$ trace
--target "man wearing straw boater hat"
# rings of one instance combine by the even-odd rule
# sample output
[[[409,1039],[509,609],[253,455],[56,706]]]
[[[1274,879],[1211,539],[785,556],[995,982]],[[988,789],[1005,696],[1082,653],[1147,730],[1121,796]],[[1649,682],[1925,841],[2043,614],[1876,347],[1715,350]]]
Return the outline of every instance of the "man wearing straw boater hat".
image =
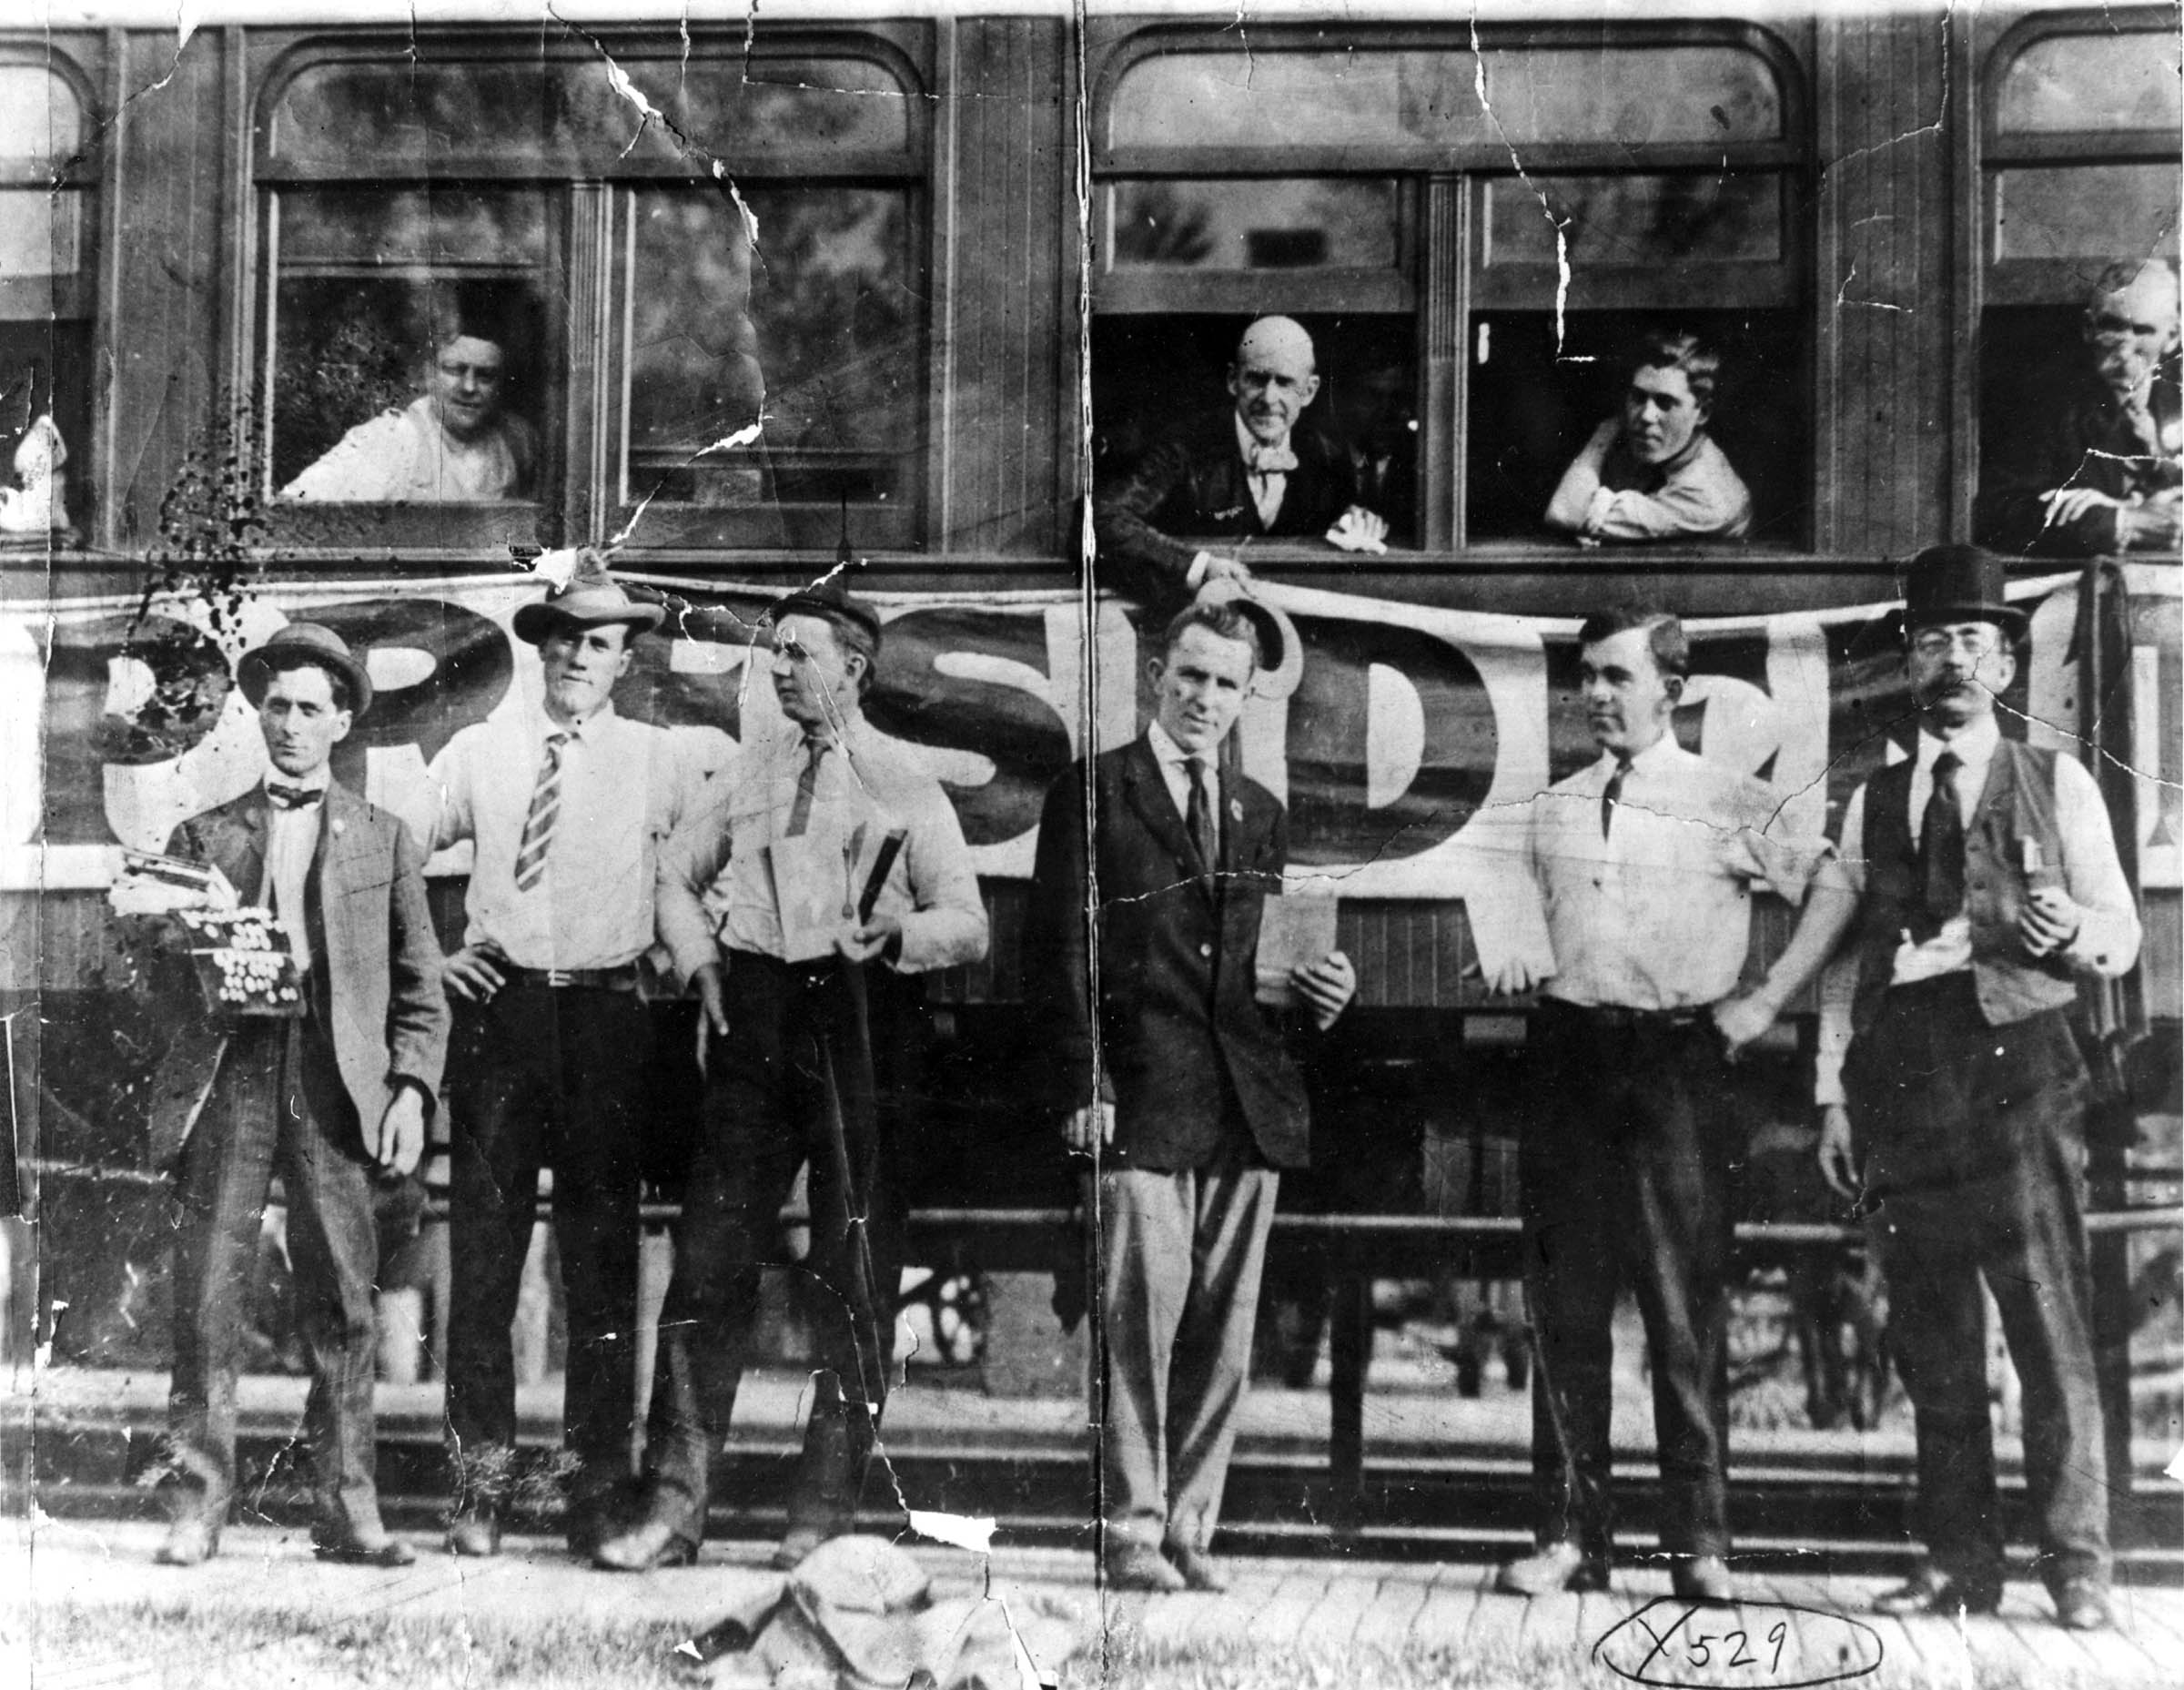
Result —
[[[880,616],[831,577],[774,605],[770,680],[784,721],[777,730],[753,729],[712,784],[713,800],[662,851],[658,922],[678,973],[701,997],[700,1063],[707,1070],[702,1128],[676,1234],[647,1440],[644,1515],[627,1532],[600,1545],[598,1564],[632,1573],[693,1558],[704,1533],[713,1462],[725,1438],[766,1267],[777,1264],[778,1217],[799,1169],[808,1163],[811,1250],[798,1270],[823,1289],[813,1311],[818,1348],[811,1415],[776,1564],[789,1565],[853,1524],[891,1368],[902,1218],[893,1196],[893,1125],[926,1027],[921,977],[986,955],[988,926],[971,857],[951,801],[938,781],[867,723],[863,706],[882,643]]]
[[[531,1237],[541,1166],[552,1169],[552,1203],[570,1323],[562,1431],[569,1456],[567,1541],[582,1556],[619,1524],[613,1513],[632,1478],[640,1215],[639,1118],[651,1055],[649,1011],[638,996],[639,959],[653,942],[657,846],[694,806],[703,777],[691,739],[616,713],[612,690],[632,667],[633,642],[662,621],[660,605],[632,597],[587,552],[565,588],[516,611],[514,633],[538,649],[542,682],[537,703],[461,730],[430,769],[440,799],[434,846],[473,842],[463,944],[446,966],[456,1017],[450,1073],[451,1311],[446,1414],[458,1487],[448,1546],[461,1556],[498,1552],[517,1441],[512,1323]]]
[[[315,1477],[312,1543],[320,1558],[391,1568],[410,1564],[414,1553],[381,1524],[374,1479],[373,1371],[376,1358],[374,1182],[384,1173],[407,1177],[418,1165],[445,1054],[448,1017],[418,845],[404,825],[331,778],[329,755],[372,702],[367,668],[328,627],[294,622],[242,658],[237,678],[258,718],[271,767],[246,794],[183,823],[168,843],[168,854],[216,867],[244,899],[270,909],[286,929],[301,974],[301,1016],[248,1020],[217,1036],[210,1086],[179,1150],[170,1430],[175,1493],[172,1523],[157,1559],[191,1566],[215,1554],[234,1491],[238,1371],[246,1304],[271,1175],[279,1171],[313,1381],[305,1414]]]
[[[1807,946],[1804,928],[1823,923],[1852,936],[1824,991],[1818,1079],[1823,1175],[1845,1198],[1865,1190],[1891,1290],[1890,1341],[1916,1410],[1925,1566],[1876,1603],[1886,1613],[1991,1613],[2000,1604],[2005,1561],[1988,1401],[1983,1281],[1995,1300],[2023,1388],[2027,1481],[2040,1533],[2040,1572],[2065,1627],[2093,1630],[2108,1624],[2109,1550],[2104,1430],[2094,1367],[2083,1186],[2088,1076],[2068,1019],[2082,978],[2127,973],[2139,950],[2140,927],[2098,784],[2076,759],[2003,736],[1995,706],[2012,683],[2027,618],[2007,602],[2001,560],[1969,546],[1931,547],[1911,562],[1906,586],[1907,669],[1919,727],[1909,754],[1867,780],[1845,811],[1839,859],[1821,871],[1857,900],[1814,899],[1795,948],[1825,956],[1833,941]],[[1803,988],[1804,978],[1785,978],[1777,1004]]]

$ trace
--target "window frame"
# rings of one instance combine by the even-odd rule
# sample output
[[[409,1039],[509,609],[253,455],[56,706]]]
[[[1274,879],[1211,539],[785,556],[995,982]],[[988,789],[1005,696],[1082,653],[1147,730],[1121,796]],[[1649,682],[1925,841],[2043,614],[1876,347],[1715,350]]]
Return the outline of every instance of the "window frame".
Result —
[[[44,299],[29,299],[30,288],[18,285],[18,278],[0,277],[0,321],[44,321],[49,317],[63,321],[96,323],[101,268],[103,184],[100,159],[105,132],[98,77],[69,49],[74,44],[59,37],[33,41],[18,36],[0,39],[0,65],[30,66],[41,70],[68,88],[77,102],[81,125],[79,149],[49,176],[0,167],[0,187],[65,191],[82,197],[80,262],[65,285],[57,272],[41,273],[51,288]],[[83,58],[92,59],[95,43],[86,42]]]
[[[1997,258],[1993,251],[1995,197],[2001,174],[2012,167],[2083,164],[2179,164],[2176,132],[2132,128],[2067,130],[2007,135],[2000,127],[2000,100],[2007,71],[2030,47],[2047,40],[2077,35],[2147,34],[2174,41],[2172,11],[2164,28],[2162,7],[2060,11],[2020,18],[1979,48],[1979,102],[1973,138],[1972,190],[1967,200],[1976,220],[1971,268],[1977,279],[1974,307],[2049,304],[2083,291],[2085,259]]]
[[[280,275],[277,211],[280,193],[311,189],[534,187],[547,195],[549,248],[541,285],[548,289],[539,482],[533,500],[482,505],[301,504],[268,498],[280,550],[303,555],[359,549],[460,556],[509,544],[511,513],[534,512],[539,544],[602,543],[617,536],[640,507],[619,502],[623,335],[631,279],[616,240],[617,197],[642,187],[707,183],[702,169],[682,160],[640,157],[566,159],[526,149],[466,149],[417,167],[365,157],[308,164],[275,157],[271,128],[278,106],[299,76],[331,63],[385,64],[389,35],[358,28],[252,39],[249,144],[243,162],[248,207],[248,299],[232,361],[238,392],[248,392],[270,417]],[[925,548],[938,470],[933,447],[935,216],[933,28],[923,21],[862,20],[789,25],[750,41],[740,28],[691,25],[687,38],[661,25],[565,30],[553,39],[454,27],[400,35],[436,66],[595,64],[603,51],[617,61],[753,67],[825,57],[865,59],[881,66],[906,90],[904,149],[843,148],[818,164],[791,144],[743,150],[733,163],[737,183],[883,185],[907,194],[914,286],[923,302],[913,329],[919,389],[905,406],[917,439],[900,505],[849,508],[858,544],[913,551]],[[827,504],[823,534],[813,512],[784,507],[774,535],[752,535],[755,521],[654,501],[628,542],[632,552],[776,555],[833,549],[842,522],[838,505]]]
[[[1103,261],[1095,267],[1092,306],[1096,313],[1249,316],[1269,309],[1323,315],[1345,310],[1412,316],[1419,370],[1419,555],[1568,558],[1568,548],[1546,538],[1472,540],[1467,533],[1467,461],[1459,462],[1470,403],[1470,322],[1481,309],[1506,310],[1553,274],[1543,267],[1485,265],[1482,207],[1489,179],[1512,173],[1507,146],[1362,145],[1344,147],[1117,147],[1107,140],[1117,90],[1132,67],[1149,58],[1195,51],[1239,52],[1232,32],[1202,25],[1140,25],[1094,19],[1086,37],[1098,68],[1091,83],[1088,174],[1096,195],[1114,179],[1391,176],[1398,182],[1400,287],[1347,271],[1241,271],[1183,277],[1133,273],[1123,286]],[[1817,238],[1812,46],[1750,20],[1679,19],[1623,24],[1480,24],[1474,31],[1426,25],[1357,25],[1335,43],[1324,29],[1304,25],[1256,27],[1249,46],[1258,55],[1344,46],[1362,51],[1538,49],[1739,47],[1759,55],[1774,74],[1783,114],[1779,138],[1729,147],[1672,143],[1641,150],[1603,142],[1522,144],[1525,176],[1646,176],[1704,170],[1770,171],[1784,184],[1783,255],[1776,261],[1730,268],[1780,275],[1781,285],[1734,273],[1716,303],[1735,307],[1766,303],[1795,313],[1805,348],[1803,378],[1810,390],[1824,328],[1812,320]],[[1617,268],[1592,263],[1588,274],[1609,284],[1592,309],[1627,309],[1613,291]],[[1813,500],[1822,456],[1815,435],[1801,492]],[[1731,542],[1769,554],[1802,547]]]
[[[1954,336],[1951,525],[1957,539],[1969,540],[1982,462],[1978,440],[1987,307],[2079,303],[2087,282],[2083,259],[2017,259],[1998,278],[1992,258],[1993,177],[2012,166],[2098,162],[2179,164],[2174,133],[2132,129],[2057,131],[2007,137],[2000,132],[2000,96],[2008,66],[2036,42],[2065,35],[2114,33],[2145,34],[2173,40],[2173,7],[2134,5],[1958,18],[1951,35],[1952,117],[1959,137],[1955,164],[1956,278],[1952,301],[1960,331]]]

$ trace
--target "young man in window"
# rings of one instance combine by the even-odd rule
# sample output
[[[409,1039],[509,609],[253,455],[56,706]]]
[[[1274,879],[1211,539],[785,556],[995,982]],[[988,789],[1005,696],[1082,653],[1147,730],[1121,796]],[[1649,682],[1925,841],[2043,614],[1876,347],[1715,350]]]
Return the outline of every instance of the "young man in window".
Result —
[[[285,497],[323,502],[402,503],[490,502],[529,496],[537,454],[535,431],[526,420],[505,412],[507,329],[479,304],[451,294],[433,296],[419,339],[429,349],[420,376],[421,393],[406,407],[385,412],[354,428],[282,491]]]
[[[1603,421],[1562,478],[1544,516],[1549,527],[1575,535],[1580,544],[1744,538],[1751,527],[1752,502],[1744,483],[1707,433],[1721,360],[1714,348],[1687,331],[1652,331],[1638,343],[1620,415]]]
[[[2147,551],[2176,556],[2184,530],[2184,419],[2179,381],[2179,283],[2178,271],[2166,260],[2111,264],[2088,295],[2082,333],[2090,360],[2083,386],[2007,440],[1987,443],[1992,468],[1982,482],[1976,528],[1981,543],[2007,553],[2075,557]]]

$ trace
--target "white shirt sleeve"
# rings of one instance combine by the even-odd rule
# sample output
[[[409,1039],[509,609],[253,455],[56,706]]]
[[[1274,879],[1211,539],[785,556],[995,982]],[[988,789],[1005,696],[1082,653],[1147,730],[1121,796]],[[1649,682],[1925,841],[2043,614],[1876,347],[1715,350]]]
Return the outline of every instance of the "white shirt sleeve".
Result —
[[[2078,970],[2112,979],[2128,971],[2137,959],[2142,935],[2135,903],[2119,862],[2108,810],[2093,775],[2067,754],[2056,759],[2056,805],[2067,890],[2086,913],[2078,936],[2064,955]]]

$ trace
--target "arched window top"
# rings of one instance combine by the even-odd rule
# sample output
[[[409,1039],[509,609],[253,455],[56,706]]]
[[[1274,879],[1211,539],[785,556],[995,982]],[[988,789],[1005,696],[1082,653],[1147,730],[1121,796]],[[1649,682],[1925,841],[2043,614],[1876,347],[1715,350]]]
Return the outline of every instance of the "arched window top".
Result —
[[[44,178],[79,152],[83,137],[83,110],[72,85],[43,66],[26,63],[0,63],[0,177]]]
[[[1754,47],[1727,43],[1593,45],[1429,48],[1184,49],[1144,57],[1123,71],[1110,102],[1106,139],[1111,147],[1174,149],[1451,147],[1535,145],[1616,147],[1774,142],[1785,136],[1785,97],[1774,66]]]
[[[2048,35],[2036,38],[2011,58],[1999,83],[1997,125],[2005,136],[2073,132],[2159,130],[2173,135],[2184,122],[2184,81],[2180,81],[2179,42],[2174,31],[2130,31]]]
[[[692,167],[677,135],[733,166],[787,151],[806,169],[892,155],[907,158],[912,140],[912,101],[901,76],[878,59],[846,55],[790,59],[691,61],[639,56],[570,58],[535,56],[406,64],[335,57],[307,66],[288,81],[272,106],[265,137],[270,163],[302,170],[544,169],[556,174],[574,161]]]

